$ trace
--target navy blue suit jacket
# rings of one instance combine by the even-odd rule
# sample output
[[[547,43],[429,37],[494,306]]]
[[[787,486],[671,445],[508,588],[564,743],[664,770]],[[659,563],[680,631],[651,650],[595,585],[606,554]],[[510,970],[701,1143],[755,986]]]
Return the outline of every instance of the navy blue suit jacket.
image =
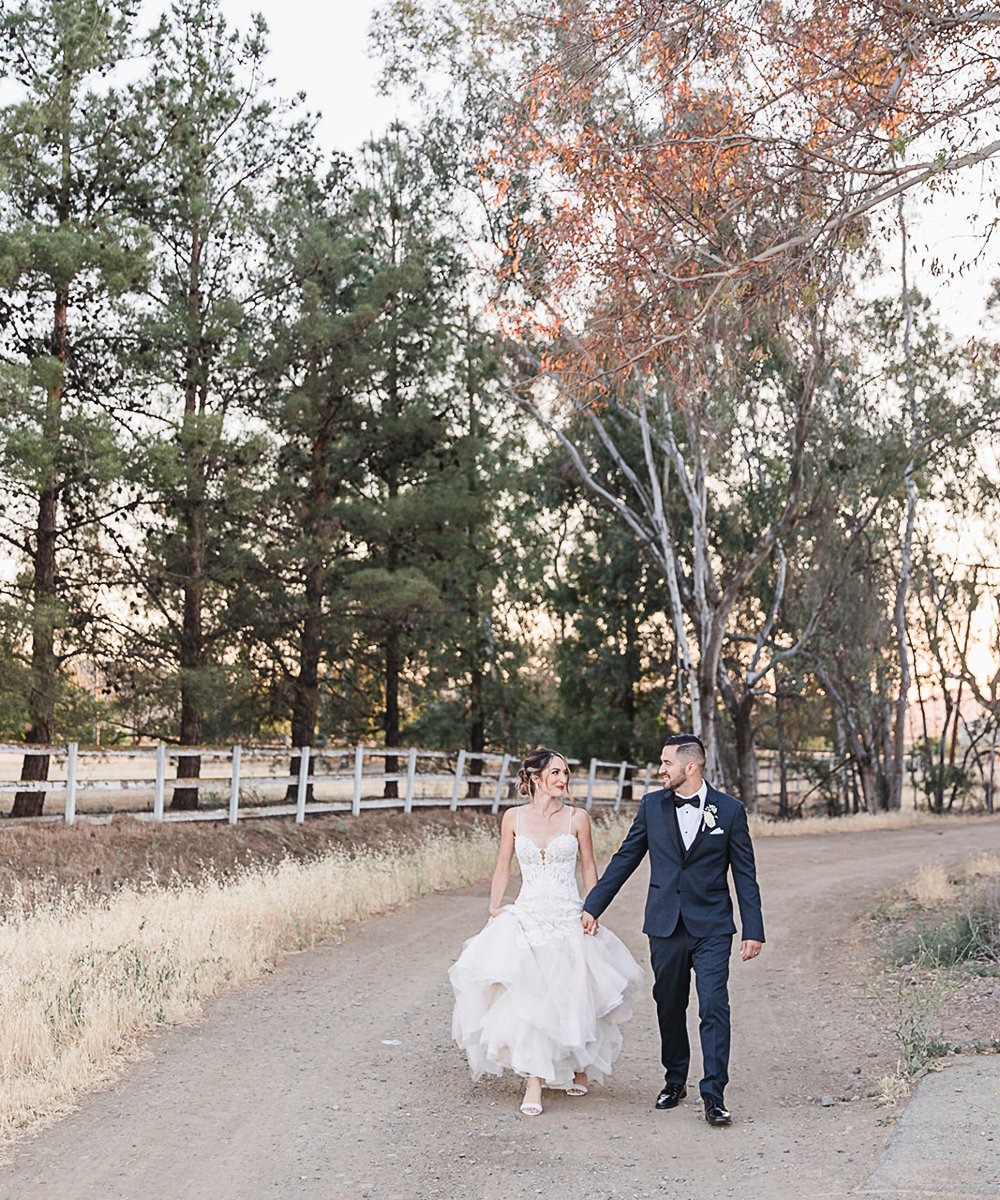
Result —
[[[727,876],[732,873],[742,924],[742,940],[764,941],[760,895],[746,813],[742,802],[709,786],[705,806],[715,806],[715,828],[703,822],[689,851],[685,852],[678,825],[673,792],[661,789],[644,795],[629,833],[584,902],[584,910],[599,918],[647,853],[650,857],[650,881],[645,910],[643,933],[664,938],[674,933],[680,916],[692,936],[732,935],[736,930]]]

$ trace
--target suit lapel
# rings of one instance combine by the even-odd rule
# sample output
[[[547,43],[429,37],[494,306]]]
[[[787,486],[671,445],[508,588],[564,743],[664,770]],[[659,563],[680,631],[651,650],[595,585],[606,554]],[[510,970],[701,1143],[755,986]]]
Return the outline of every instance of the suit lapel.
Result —
[[[662,813],[669,834],[679,859],[684,860],[685,853],[677,819],[673,792],[665,789],[663,793]]]

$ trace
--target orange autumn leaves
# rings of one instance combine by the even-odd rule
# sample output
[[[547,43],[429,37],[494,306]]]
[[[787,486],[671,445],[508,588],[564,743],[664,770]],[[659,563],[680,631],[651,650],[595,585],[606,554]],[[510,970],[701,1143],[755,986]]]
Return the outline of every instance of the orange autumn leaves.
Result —
[[[575,0],[547,17],[547,38],[534,37],[525,59],[522,94],[511,107],[480,167],[499,204],[509,210],[501,276],[507,286],[506,327],[517,336],[560,337],[559,358],[603,385],[640,362],[653,365],[696,343],[712,311],[721,304],[735,328],[766,304],[778,322],[793,314],[845,246],[863,247],[868,208],[897,170],[907,140],[959,116],[969,90],[948,97],[946,82],[972,70],[983,87],[994,86],[990,56],[962,61],[937,24],[942,6],[704,2],[670,4],[625,0],[610,4]]]

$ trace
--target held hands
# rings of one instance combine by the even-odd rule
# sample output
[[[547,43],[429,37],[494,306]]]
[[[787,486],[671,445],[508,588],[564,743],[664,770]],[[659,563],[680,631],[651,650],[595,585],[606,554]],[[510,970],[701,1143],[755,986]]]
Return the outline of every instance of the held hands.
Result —
[[[745,940],[741,942],[740,951],[741,959],[745,962],[757,957],[760,953],[762,948],[762,942],[754,940]]]
[[[582,911],[581,917],[584,933],[592,935],[597,933],[599,926],[598,919],[586,911]]]

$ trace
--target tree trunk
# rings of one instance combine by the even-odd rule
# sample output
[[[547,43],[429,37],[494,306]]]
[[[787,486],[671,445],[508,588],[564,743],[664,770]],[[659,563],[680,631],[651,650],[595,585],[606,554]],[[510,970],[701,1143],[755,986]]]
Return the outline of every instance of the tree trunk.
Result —
[[[53,741],[58,664],[55,649],[56,609],[57,603],[56,556],[60,469],[57,450],[60,444],[65,365],[68,345],[69,290],[61,289],[55,294],[51,351],[62,368],[47,392],[45,434],[53,458],[50,470],[39,499],[33,579],[31,624],[32,634],[31,684],[29,696],[29,728],[25,741],[37,745],[51,745]],[[15,817],[42,815],[46,794],[43,790],[15,793],[11,814]],[[42,781],[48,778],[50,759],[48,755],[31,755],[23,760],[21,780]]]
[[[467,614],[469,643],[471,648],[469,716],[469,751],[483,753],[486,743],[486,720],[484,690],[488,651],[483,625],[480,586],[479,514],[475,503],[482,490],[477,467],[475,450],[479,443],[481,431],[477,399],[476,373],[470,349],[473,345],[474,324],[467,308],[465,314],[466,360],[465,386],[468,409],[468,438],[472,452],[466,457],[466,484],[471,502],[469,521],[466,532],[472,573],[467,592],[468,600]],[[474,776],[483,775],[484,759],[473,757],[469,765],[469,773]],[[482,784],[470,780],[467,793],[469,798],[480,798]]]
[[[483,690],[484,674],[478,654],[478,637],[477,640],[477,661],[473,666],[470,682],[470,704],[469,749],[472,753],[482,753],[485,749],[485,711]],[[481,758],[471,758],[469,765],[469,773],[474,776],[482,775],[485,761]],[[468,798],[479,798],[481,793],[481,784],[473,780],[468,783]]]
[[[706,776],[717,787],[723,787],[724,775],[717,742],[716,703],[715,686],[713,680],[717,672],[713,671],[713,679],[707,678],[704,668],[706,664],[704,658],[698,668],[698,719],[695,732],[701,739],[705,747],[706,755]]]
[[[394,625],[389,631],[385,644],[385,703],[384,728],[385,744],[387,748],[399,747],[401,738],[400,731],[399,687],[402,668],[402,654],[399,630]],[[387,781],[384,786],[384,798],[398,798],[398,784],[394,781]],[[398,773],[398,759],[394,756],[385,758],[385,774]]]
[[[840,765],[838,773],[840,777],[843,806],[842,810],[845,814],[858,811],[858,802],[856,790],[856,780],[853,770],[849,771],[849,757],[843,721],[839,712],[835,707],[834,714],[836,741],[836,752]],[[839,810],[831,810],[828,815],[833,816],[840,815]]]
[[[309,500],[311,561],[308,565],[304,581],[305,609],[300,638],[298,673],[294,683],[291,718],[292,748],[313,747],[320,702],[319,675],[323,639],[324,565],[323,540],[328,527],[326,509],[328,498],[328,459],[330,443],[330,432],[336,400],[328,400],[324,416],[314,433],[311,442]],[[290,763],[290,776],[297,781],[302,756],[294,755]],[[295,781],[287,789],[286,797],[290,802],[297,800],[298,785]],[[314,786],[307,785],[307,802],[313,799]]]
[[[788,792],[788,778],[786,744],[783,716],[783,701],[780,686],[776,686],[775,699],[775,711],[779,766],[779,789],[778,816],[780,820],[787,820],[791,817]]]
[[[906,372],[906,398],[910,426],[909,435],[908,459],[904,472],[906,511],[900,569],[895,599],[894,620],[899,668],[899,691],[895,707],[895,719],[891,761],[887,763],[889,788],[886,807],[893,810],[901,809],[904,773],[905,729],[911,677],[907,630],[907,605],[912,567],[912,551],[917,501],[916,472],[916,449],[919,444],[920,431],[915,389],[915,371],[911,341],[914,313],[907,275],[907,231],[904,218],[902,196],[898,200],[898,213],[902,245],[901,258],[901,281],[904,316],[903,346]]]
[[[206,551],[203,446],[203,434],[197,419],[204,414],[207,389],[198,343],[202,312],[200,274],[201,238],[196,227],[192,233],[187,297],[189,320],[185,386],[185,407],[180,439],[186,470],[184,513],[185,530],[183,618],[179,654],[181,705],[180,742],[181,747],[202,745],[204,736],[203,702],[205,657],[203,630],[204,577]],[[175,787],[170,808],[180,810],[194,810],[200,804],[198,787]],[[199,779],[201,756],[193,755],[179,758],[177,774],[178,779]]]
[[[319,564],[314,564],[307,575],[305,587],[306,609],[300,641],[298,674],[294,682],[291,718],[291,734],[292,746],[297,749],[313,745],[319,708],[319,665],[321,656],[323,583],[323,570]],[[292,755],[290,763],[290,776],[297,781],[301,763],[299,755]],[[296,782],[288,785],[286,799],[290,802],[297,799],[298,786]],[[313,784],[307,786],[307,802],[313,799]]]
[[[189,510],[186,550],[186,575],[184,587],[184,607],[180,654],[180,680],[181,702],[180,742],[181,747],[200,746],[204,739],[204,654],[202,616],[203,607],[205,542],[202,511],[200,505]],[[199,806],[199,791],[197,787],[175,787],[171,804],[171,809],[192,810]],[[201,755],[185,755],[178,760],[177,779],[198,779],[200,775]]]
[[[758,809],[758,768],[753,717],[755,701],[754,696],[743,696],[730,712],[730,718],[733,724],[736,748],[739,785],[739,797],[750,812],[756,813]]]
[[[877,814],[879,810],[879,798],[877,784],[877,774],[875,768],[870,759],[857,762],[860,775],[863,795],[866,804],[867,812],[871,815]]]
[[[636,614],[632,606],[627,605],[624,614],[624,627],[622,632],[623,648],[621,654],[623,676],[617,704],[625,719],[626,739],[617,744],[614,752],[620,761],[630,761],[635,755],[634,735],[636,714],[636,692],[639,685],[641,666]],[[622,789],[622,802],[631,802],[633,798],[633,768],[629,767],[626,771]]]
[[[57,662],[54,641],[55,630],[54,611],[56,600],[56,531],[58,480],[53,472],[40,498],[34,569],[32,627],[31,687],[29,695],[29,714],[31,723],[25,739],[29,744],[49,746],[53,743]],[[44,791],[16,792],[11,812],[13,818],[42,815],[46,795]],[[21,779],[25,781],[47,781],[50,762],[49,755],[29,755],[23,759]]]

